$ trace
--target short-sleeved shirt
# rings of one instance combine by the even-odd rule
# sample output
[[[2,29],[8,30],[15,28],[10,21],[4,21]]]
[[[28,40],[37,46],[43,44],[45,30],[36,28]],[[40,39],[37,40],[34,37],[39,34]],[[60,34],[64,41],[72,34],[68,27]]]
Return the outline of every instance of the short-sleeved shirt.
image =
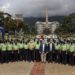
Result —
[[[28,46],[29,50],[33,50],[35,48],[35,44],[33,43],[29,43]]]
[[[74,52],[75,50],[75,45],[73,43],[70,47],[70,52]]]
[[[64,44],[62,46],[62,51],[66,51],[67,50],[67,46],[68,45]]]
[[[23,43],[20,43],[20,47],[18,48],[23,49],[24,48]]]
[[[60,48],[60,44],[55,44],[55,50],[59,50]]]
[[[1,47],[2,45],[1,49],[2,51],[6,51],[6,44],[2,44]]]
[[[12,44],[8,43],[10,44],[7,44],[7,50],[10,51],[11,51],[13,47],[12,48]]]
[[[18,45],[17,44],[13,44],[13,50],[18,50]]]
[[[24,44],[24,49],[28,49],[28,44]]]
[[[34,48],[38,50],[40,48],[40,44],[36,44],[35,46],[36,47]]]
[[[70,45],[71,44],[66,44],[66,48],[68,52],[69,51]]]

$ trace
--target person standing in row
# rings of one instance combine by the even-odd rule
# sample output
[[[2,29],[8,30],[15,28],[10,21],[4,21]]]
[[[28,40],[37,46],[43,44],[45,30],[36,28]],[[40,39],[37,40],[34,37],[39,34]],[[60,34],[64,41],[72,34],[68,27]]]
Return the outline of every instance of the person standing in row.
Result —
[[[40,47],[40,43],[41,42],[37,41],[35,47],[35,59],[36,61],[40,61],[40,52],[39,54]]]
[[[41,62],[46,63],[46,56],[48,52],[47,46],[43,40],[40,46],[40,50],[39,51],[41,55]]]
[[[73,56],[74,60],[73,65],[75,65],[75,41],[74,39],[74,43],[73,50],[74,48]]]
[[[2,46],[2,42],[0,40],[0,62],[2,62],[2,48],[1,50]]]
[[[50,41],[48,45],[48,49],[49,51],[47,55],[48,55],[48,62],[53,62],[54,52],[54,45],[52,41]]]
[[[28,43],[26,41],[24,44],[24,60],[27,61],[28,53]]]
[[[24,42],[20,41],[19,46],[19,55],[20,61],[23,61],[23,55],[24,55],[23,51],[24,45],[23,47],[23,43]]]
[[[61,44],[60,43],[56,43],[55,46],[55,53],[56,51],[55,55],[56,57],[55,62],[60,63],[61,58],[60,51]]]
[[[1,56],[2,60],[1,63],[7,62],[7,54],[6,47],[6,43],[5,42],[1,44],[1,48],[2,52],[1,50],[2,58]]]
[[[62,53],[61,51],[62,55],[62,62],[63,64],[67,64],[67,51],[68,47],[67,49],[67,43],[63,43],[62,46]]]
[[[75,51],[75,44],[71,43],[70,47],[69,51],[70,49],[69,58],[69,64],[74,65],[75,63],[74,53]]]
[[[7,58],[8,62],[11,61],[12,61],[13,53],[12,55],[13,46],[11,42],[7,42],[6,47],[7,45],[7,56],[8,60]]]
[[[18,48],[19,50],[18,45],[16,41],[14,44],[13,42],[13,61],[18,61]]]
[[[31,40],[28,45],[29,51],[29,61],[34,61],[35,56],[34,53],[35,45],[33,41],[34,40]]]

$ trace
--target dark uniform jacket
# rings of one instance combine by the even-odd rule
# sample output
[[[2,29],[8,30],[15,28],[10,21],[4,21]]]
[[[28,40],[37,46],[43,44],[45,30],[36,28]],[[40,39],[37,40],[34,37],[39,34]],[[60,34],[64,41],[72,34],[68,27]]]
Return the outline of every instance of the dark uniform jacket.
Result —
[[[50,51],[54,51],[55,49],[55,47],[53,43],[52,44],[52,50],[51,50],[50,45],[49,43],[48,45],[48,49],[47,47],[48,51]]]
[[[45,43],[44,45],[44,51],[45,53],[48,52],[48,47]],[[42,52],[43,52],[43,44],[41,44],[40,47],[39,51]]]

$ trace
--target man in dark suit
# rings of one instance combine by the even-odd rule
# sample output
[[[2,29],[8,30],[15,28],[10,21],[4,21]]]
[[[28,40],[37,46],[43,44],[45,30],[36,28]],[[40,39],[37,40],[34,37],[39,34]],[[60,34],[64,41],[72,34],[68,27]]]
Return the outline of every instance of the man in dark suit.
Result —
[[[48,48],[47,48],[49,52],[47,55],[48,59],[48,62],[53,62],[54,58],[55,58],[54,55],[54,51],[55,49],[54,45],[52,41],[50,41],[48,45]]]
[[[48,53],[48,49],[47,46],[43,40],[40,46],[40,50],[39,51],[41,55],[41,62],[44,62],[45,64],[46,60],[46,54]]]

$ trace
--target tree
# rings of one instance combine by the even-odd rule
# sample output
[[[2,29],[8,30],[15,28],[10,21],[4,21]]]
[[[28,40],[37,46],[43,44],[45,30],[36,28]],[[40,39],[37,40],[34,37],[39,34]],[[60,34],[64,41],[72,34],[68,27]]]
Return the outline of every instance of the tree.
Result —
[[[63,35],[67,36],[68,35],[69,36],[74,33],[75,33],[75,14],[73,14],[75,13],[71,14],[67,16],[65,16],[63,21],[62,25],[59,26],[55,31],[55,33],[59,35]]]

